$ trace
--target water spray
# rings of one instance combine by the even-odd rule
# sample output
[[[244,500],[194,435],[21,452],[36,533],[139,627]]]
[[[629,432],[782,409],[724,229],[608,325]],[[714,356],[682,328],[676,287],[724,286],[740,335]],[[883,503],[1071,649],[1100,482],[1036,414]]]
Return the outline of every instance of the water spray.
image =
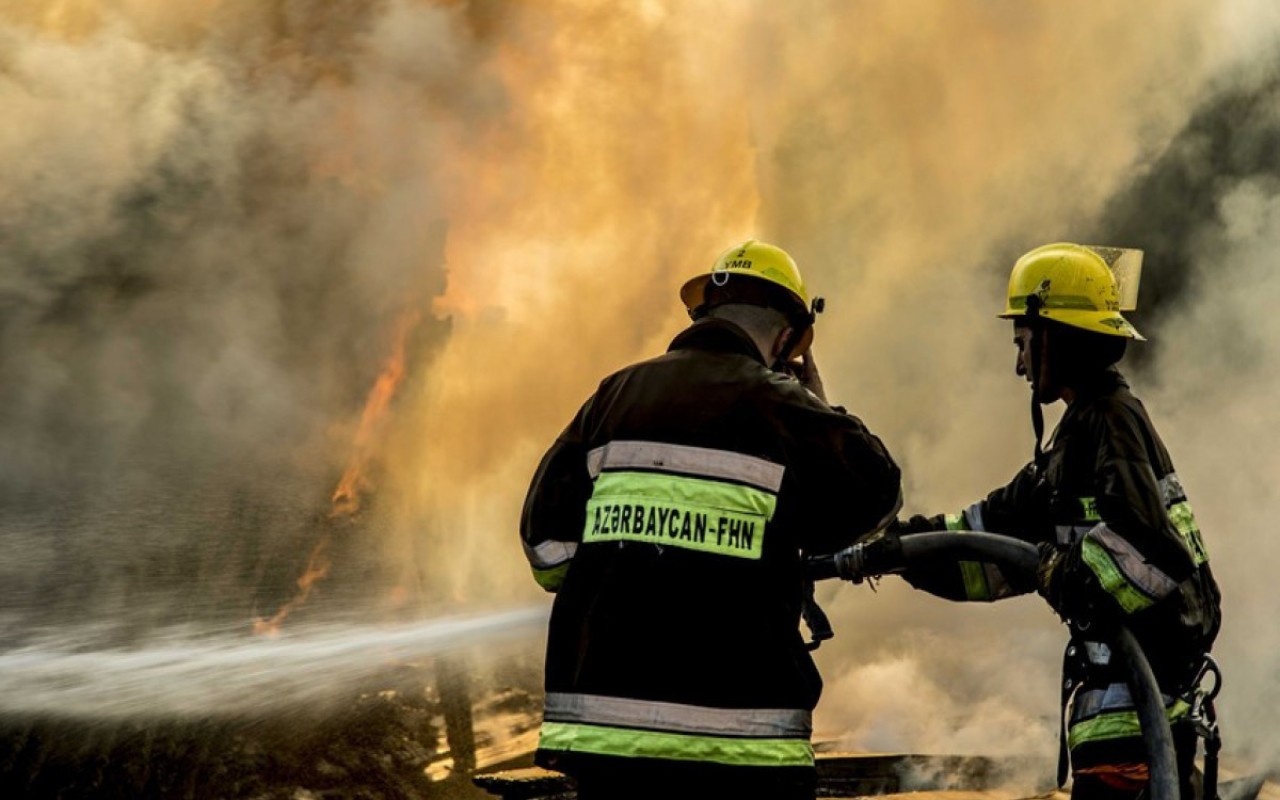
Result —
[[[0,713],[32,713],[95,719],[190,716],[251,715],[312,705],[362,687],[393,666],[481,645],[532,639],[544,632],[549,611],[543,606],[530,606],[484,614],[439,618],[411,624],[383,627],[347,625],[297,626],[274,638],[237,635],[198,638],[183,634],[129,649],[86,649],[79,632],[65,632],[52,639],[0,653]]]

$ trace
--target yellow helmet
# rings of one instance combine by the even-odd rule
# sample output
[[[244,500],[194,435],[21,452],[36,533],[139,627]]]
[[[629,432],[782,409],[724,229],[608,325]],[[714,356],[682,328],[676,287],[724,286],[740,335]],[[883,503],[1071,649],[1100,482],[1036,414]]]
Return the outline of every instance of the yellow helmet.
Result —
[[[682,286],[680,295],[687,308],[691,311],[705,304],[706,286],[714,280],[719,286],[733,274],[747,275],[771,282],[783,288],[794,297],[801,308],[808,310],[811,302],[795,261],[784,251],[776,246],[752,239],[723,252],[717,259],[709,272],[693,277]]]
[[[1095,248],[1068,243],[1056,243],[1038,247],[1019,258],[1010,275],[1005,311],[999,317],[1009,319],[1029,315],[1029,299],[1035,310],[1032,314],[1067,325],[1096,333],[1145,341],[1144,337],[1122,315],[1121,288],[1107,256],[1128,253],[1141,255],[1139,251],[1127,251],[1114,248]],[[1135,308],[1134,304],[1122,304],[1127,311]]]
[[[712,283],[722,286],[734,276],[741,275],[769,282],[782,288],[795,303],[795,308],[788,315],[794,325],[800,325],[800,336],[792,348],[792,355],[802,353],[809,348],[813,337],[812,326],[817,314],[822,312],[824,303],[820,297],[811,301],[795,261],[782,248],[752,239],[723,252],[714,263],[710,271],[691,278],[681,287],[680,296],[690,314],[694,315],[705,306],[707,286]]]

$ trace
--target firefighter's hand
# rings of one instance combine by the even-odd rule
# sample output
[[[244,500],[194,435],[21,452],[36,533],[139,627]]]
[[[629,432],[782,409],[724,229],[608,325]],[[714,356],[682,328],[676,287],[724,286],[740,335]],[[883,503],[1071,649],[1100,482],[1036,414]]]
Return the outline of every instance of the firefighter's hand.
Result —
[[[903,564],[901,539],[897,534],[886,530],[879,535],[864,543],[864,571],[870,575],[881,575],[902,568]]]
[[[841,578],[858,583],[867,578],[881,575],[902,568],[902,547],[898,535],[887,530],[873,538],[854,545],[839,552],[835,556],[837,572]]]
[[[811,348],[802,354],[799,371],[796,376],[802,385],[825,403],[828,403],[823,383]]]
[[[1042,542],[1038,544],[1039,562],[1036,572],[1036,585],[1037,591],[1055,611],[1061,612],[1063,607],[1062,600],[1062,568],[1065,552],[1054,544],[1049,542]]]
[[[906,520],[896,519],[887,527],[887,532],[899,535],[932,531],[940,529],[940,524],[923,515],[916,514]]]

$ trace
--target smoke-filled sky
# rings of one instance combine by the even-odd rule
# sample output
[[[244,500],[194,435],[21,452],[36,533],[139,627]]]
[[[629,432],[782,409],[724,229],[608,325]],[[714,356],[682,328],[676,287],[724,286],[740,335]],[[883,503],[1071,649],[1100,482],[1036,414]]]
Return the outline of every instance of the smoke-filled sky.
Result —
[[[1014,475],[1032,449],[1025,386],[1012,373],[1011,331],[994,319],[1012,260],[1034,245],[1064,239],[1147,249],[1138,325],[1152,340],[1131,371],[1187,486],[1224,588],[1227,749],[1280,764],[1280,737],[1265,711],[1280,706],[1280,610],[1267,571],[1280,554],[1265,525],[1280,515],[1274,447],[1280,332],[1268,308],[1280,298],[1280,186],[1276,166],[1279,14],[1269,2],[889,2],[474,2],[250,0],[11,0],[0,8],[0,444],[0,611],[15,621],[101,618],[137,630],[195,620],[248,620],[285,602],[314,545],[328,536],[333,567],[307,607],[315,613],[351,597],[374,609],[438,610],[536,599],[514,536],[519,506],[537,457],[605,373],[661,350],[685,322],[675,288],[736,240],[756,235],[788,248],[827,307],[814,347],[830,393],[880,433],[905,470],[908,512],[954,510]],[[886,581],[880,589],[824,588],[840,637],[820,652],[829,687],[818,717],[821,732],[855,748],[1054,753],[1059,626],[1033,597],[982,608],[952,606]],[[398,351],[405,366],[384,413],[362,426],[367,397]],[[353,463],[361,468],[361,509],[335,523],[330,495]]]

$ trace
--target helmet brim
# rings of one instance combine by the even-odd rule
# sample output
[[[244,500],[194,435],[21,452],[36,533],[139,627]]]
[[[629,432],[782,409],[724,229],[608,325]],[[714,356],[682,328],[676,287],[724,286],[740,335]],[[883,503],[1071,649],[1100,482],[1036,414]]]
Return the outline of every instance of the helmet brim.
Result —
[[[1147,340],[1130,322],[1117,312],[1109,311],[1091,311],[1072,309],[1041,308],[1036,315],[1040,318],[1047,319],[1055,322],[1102,335],[1122,337],[1140,341]],[[1003,319],[1016,319],[1028,316],[1026,309],[1007,309],[997,316]]]

